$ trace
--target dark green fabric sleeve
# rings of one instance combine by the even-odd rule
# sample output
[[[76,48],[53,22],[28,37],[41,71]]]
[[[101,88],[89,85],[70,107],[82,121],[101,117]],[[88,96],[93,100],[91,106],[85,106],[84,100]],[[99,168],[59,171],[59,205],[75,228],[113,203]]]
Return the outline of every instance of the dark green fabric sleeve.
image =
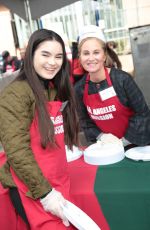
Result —
[[[44,177],[34,157],[30,147],[30,138],[29,129],[34,115],[34,111],[35,103],[32,91],[26,82],[22,81],[16,81],[7,87],[2,93],[0,97],[0,138],[5,152],[6,152],[9,165],[12,167],[16,174],[27,186],[29,190],[29,195],[36,199],[47,193],[51,188],[48,182]]]

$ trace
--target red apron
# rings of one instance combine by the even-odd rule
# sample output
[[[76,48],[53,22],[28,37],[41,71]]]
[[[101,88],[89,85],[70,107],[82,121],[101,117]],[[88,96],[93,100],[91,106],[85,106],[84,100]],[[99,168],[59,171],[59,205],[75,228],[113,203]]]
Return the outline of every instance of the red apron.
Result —
[[[116,95],[104,100],[102,100],[100,95],[99,93],[90,95],[88,95],[88,84],[90,77],[88,74],[86,81],[83,98],[84,103],[87,108],[88,113],[90,117],[100,129],[102,132],[107,133],[111,133],[118,137],[118,138],[122,138],[124,135],[128,126],[129,120],[131,116],[133,116],[134,113],[130,108],[126,107],[120,103],[119,99]],[[105,73],[107,82],[110,88],[112,85],[112,83],[109,75],[107,69],[105,69]]]
[[[65,148],[64,143],[64,139],[63,118],[61,112],[59,111],[61,107],[62,103],[58,101],[48,102],[48,110],[52,120],[54,124],[55,134],[55,139],[58,146],[52,147],[48,147],[44,150],[41,146],[40,137],[38,126],[37,116],[35,116],[30,128],[31,146],[34,156],[45,177],[50,183],[52,187],[61,192],[66,199],[70,200],[69,196],[70,184],[70,180],[68,174],[68,170],[67,165]],[[72,226],[68,227],[68,228],[64,226],[61,219],[51,214],[52,213],[45,212],[39,200],[34,200],[30,198],[25,195],[28,190],[27,186],[18,178],[11,168],[11,172],[14,180],[17,185],[22,201],[30,226],[32,230],[64,230],[66,229],[71,230],[75,228]]]
[[[3,187],[0,182],[0,229],[5,230],[10,230],[8,229],[15,230],[29,230],[28,227],[20,216],[16,213],[14,208],[10,199],[9,192],[9,190],[4,188]],[[4,152],[0,152],[0,167],[6,162],[7,158],[6,159],[6,155]]]

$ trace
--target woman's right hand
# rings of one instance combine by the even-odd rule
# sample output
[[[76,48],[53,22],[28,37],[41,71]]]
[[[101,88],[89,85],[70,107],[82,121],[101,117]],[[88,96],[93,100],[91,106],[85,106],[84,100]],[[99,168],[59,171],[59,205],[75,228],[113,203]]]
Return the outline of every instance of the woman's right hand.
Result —
[[[52,213],[52,214],[57,216],[58,217],[62,219],[64,225],[67,227],[70,225],[68,219],[64,216],[62,208],[62,205],[64,205],[65,207],[66,201],[60,192],[57,191],[53,188],[51,192],[48,193],[48,195],[46,195],[46,197],[40,199],[40,201],[45,211]]]

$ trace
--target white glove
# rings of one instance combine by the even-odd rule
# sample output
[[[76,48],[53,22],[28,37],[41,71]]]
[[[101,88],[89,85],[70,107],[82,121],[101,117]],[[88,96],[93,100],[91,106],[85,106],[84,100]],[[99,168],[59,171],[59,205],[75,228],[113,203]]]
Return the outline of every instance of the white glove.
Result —
[[[120,139],[113,135],[114,134],[108,133],[104,133],[101,135],[100,136],[98,140],[99,142],[100,140],[102,144],[103,144],[114,143],[112,144],[120,142]]]
[[[131,144],[128,140],[123,137],[122,140],[123,145],[124,147],[130,144]]]
[[[65,205],[66,203],[66,201],[60,192],[57,191],[53,188],[51,192],[45,197],[40,199],[40,201],[45,211],[50,212],[54,215],[55,215],[60,218],[62,219],[64,225],[67,227],[70,225],[68,219],[64,216],[63,211],[61,206]]]

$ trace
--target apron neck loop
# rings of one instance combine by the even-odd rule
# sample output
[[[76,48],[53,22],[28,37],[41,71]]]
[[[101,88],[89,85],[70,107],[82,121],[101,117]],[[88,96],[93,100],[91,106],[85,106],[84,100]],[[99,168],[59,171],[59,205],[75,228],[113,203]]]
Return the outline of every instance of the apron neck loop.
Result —
[[[110,76],[106,67],[103,69],[105,70],[105,74],[107,82],[109,86],[112,86],[112,82],[111,81]]]
[[[85,81],[85,84],[89,84],[88,83],[90,79],[90,75],[88,74]]]

